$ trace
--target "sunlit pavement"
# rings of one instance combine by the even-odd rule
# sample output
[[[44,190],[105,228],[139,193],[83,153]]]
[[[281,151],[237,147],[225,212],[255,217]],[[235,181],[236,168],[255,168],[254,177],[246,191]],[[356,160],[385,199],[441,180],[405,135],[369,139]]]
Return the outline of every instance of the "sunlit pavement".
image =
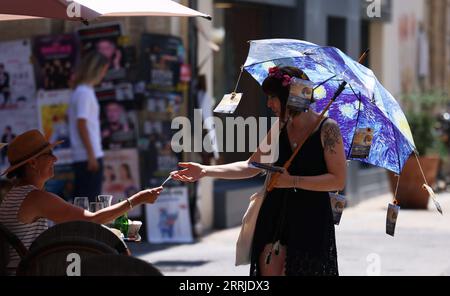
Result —
[[[385,234],[385,225],[387,205],[392,196],[386,195],[363,203],[344,212],[341,225],[337,227],[337,239],[340,269],[341,275],[369,275],[376,274],[393,276],[394,275],[450,275],[450,193],[438,194],[438,199],[444,211],[444,215],[439,214],[430,199],[428,210],[400,210],[394,238]]]
[[[394,238],[385,233],[386,209],[393,195],[385,195],[370,199],[353,207],[345,209],[340,225],[336,227],[339,269],[341,275],[450,275],[450,193],[438,194],[438,199],[444,211],[443,217],[437,212],[431,200],[427,210],[401,210],[399,214]],[[169,245],[153,245],[142,243],[131,247],[133,254],[156,265],[166,275],[201,276],[213,276],[248,275],[248,266],[234,267],[234,258],[235,244],[239,231],[238,227],[221,231],[217,231],[205,236],[195,244]]]

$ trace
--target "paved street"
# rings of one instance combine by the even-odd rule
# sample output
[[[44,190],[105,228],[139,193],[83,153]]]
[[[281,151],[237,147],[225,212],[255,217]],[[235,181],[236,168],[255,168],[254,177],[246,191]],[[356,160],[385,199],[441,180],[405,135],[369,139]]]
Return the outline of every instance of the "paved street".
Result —
[[[385,234],[385,222],[387,205],[392,195],[385,195],[374,198],[350,208],[345,209],[340,225],[336,227],[340,275],[450,275],[450,193],[438,194],[438,198],[444,211],[444,216],[439,215],[431,201],[428,210],[401,210],[399,216],[396,229],[396,234],[394,238]],[[193,276],[202,275],[248,275],[248,266],[234,267],[234,246],[240,228],[233,228],[221,231],[217,231],[205,236],[198,242],[194,244],[163,246],[144,244],[132,246],[135,255],[154,264],[166,275],[189,275]]]

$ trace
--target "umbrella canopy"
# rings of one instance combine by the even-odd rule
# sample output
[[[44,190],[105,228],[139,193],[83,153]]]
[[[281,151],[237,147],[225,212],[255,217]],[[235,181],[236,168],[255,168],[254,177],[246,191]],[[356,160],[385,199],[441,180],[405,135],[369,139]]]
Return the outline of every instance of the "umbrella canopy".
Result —
[[[29,0],[2,0],[0,8],[0,20],[8,20],[32,18],[38,17],[71,20],[92,19],[99,16],[99,14],[83,6],[78,6],[80,15],[71,17],[68,12],[74,3],[63,0],[41,0],[37,1]]]
[[[196,16],[211,19],[210,16],[197,11],[170,0],[107,0],[77,0],[73,1],[59,0],[3,0],[0,9],[0,20],[6,20],[23,19],[37,17],[53,18],[57,19],[90,21],[99,17],[139,16],[185,16],[192,17]]]
[[[195,16],[211,19],[210,16],[197,11],[170,0],[150,0],[152,1],[144,0],[110,0],[106,1],[98,0],[76,0],[76,2],[98,13],[103,16],[109,16],[113,17],[122,16],[188,16],[186,17]]]
[[[19,20],[35,19],[39,19],[39,17],[26,16],[20,15],[16,15],[0,14],[0,21],[4,21]]]
[[[245,70],[261,84],[268,74],[268,68],[275,66],[294,66],[304,71],[315,85],[314,94],[316,102],[313,108],[320,113],[327,105],[343,81],[347,82],[347,86],[330,108],[327,115],[335,120],[339,125],[342,133],[347,159],[357,160],[387,169],[399,174],[410,155],[415,150],[415,146],[408,122],[399,105],[394,98],[379,82],[372,71],[350,58],[337,48],[319,46],[305,41],[285,39],[269,39],[265,40],[250,41],[249,54],[244,66]],[[373,132],[373,136],[369,154],[366,158],[352,158],[351,154],[354,137],[357,129],[370,128]]]

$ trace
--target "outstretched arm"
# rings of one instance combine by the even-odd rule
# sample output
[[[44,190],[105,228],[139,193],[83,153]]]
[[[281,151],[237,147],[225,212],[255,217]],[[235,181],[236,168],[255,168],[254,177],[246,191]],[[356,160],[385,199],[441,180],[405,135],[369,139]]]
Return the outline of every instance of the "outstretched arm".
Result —
[[[250,178],[256,176],[262,170],[249,167],[249,162],[253,161],[260,162],[270,162],[274,160],[268,161],[264,160],[272,158],[277,155],[267,156],[267,153],[275,154],[272,143],[272,138],[278,137],[279,122],[277,121],[266,136],[257,149],[248,160],[221,165],[208,166],[190,162],[184,163],[179,163],[179,166],[183,168],[182,170],[175,171],[171,173],[173,179],[185,182],[194,182],[203,177],[211,177],[225,179],[241,179]]]
[[[32,223],[38,218],[43,217],[51,220],[57,223],[80,220],[101,223],[108,223],[126,212],[130,210],[130,205],[126,200],[101,210],[94,213],[75,206],[65,201],[59,197],[49,192],[39,190],[35,190],[28,194],[23,203],[19,212],[18,217],[22,223]],[[141,191],[128,198],[133,207],[143,203],[153,203],[157,198],[163,187],[161,187]]]
[[[215,165],[211,166],[203,165],[196,163],[189,162],[179,163],[179,166],[183,168],[182,170],[172,172],[171,174],[173,179],[180,181],[187,182],[194,182],[198,180],[203,177],[212,177],[224,179],[241,179],[250,178],[258,174],[261,170],[248,167],[248,161],[241,161],[222,165]]]

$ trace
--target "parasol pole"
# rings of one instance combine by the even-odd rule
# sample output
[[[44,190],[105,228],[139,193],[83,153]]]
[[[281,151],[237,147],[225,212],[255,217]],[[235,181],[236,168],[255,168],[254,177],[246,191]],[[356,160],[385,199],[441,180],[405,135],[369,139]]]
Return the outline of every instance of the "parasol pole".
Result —
[[[300,139],[299,143],[297,147],[289,159],[283,166],[286,171],[289,168],[293,160],[300,150],[303,145],[316,128],[319,126],[326,113],[329,109],[332,103],[333,103],[346,87],[347,83],[345,80],[339,86],[335,93],[327,105],[321,113],[316,121],[307,131],[306,136]],[[272,177],[268,185],[267,190],[269,193],[273,189],[277,179],[281,174],[276,172]],[[360,57],[357,62],[361,64],[364,61],[368,54],[370,50],[368,48]]]

